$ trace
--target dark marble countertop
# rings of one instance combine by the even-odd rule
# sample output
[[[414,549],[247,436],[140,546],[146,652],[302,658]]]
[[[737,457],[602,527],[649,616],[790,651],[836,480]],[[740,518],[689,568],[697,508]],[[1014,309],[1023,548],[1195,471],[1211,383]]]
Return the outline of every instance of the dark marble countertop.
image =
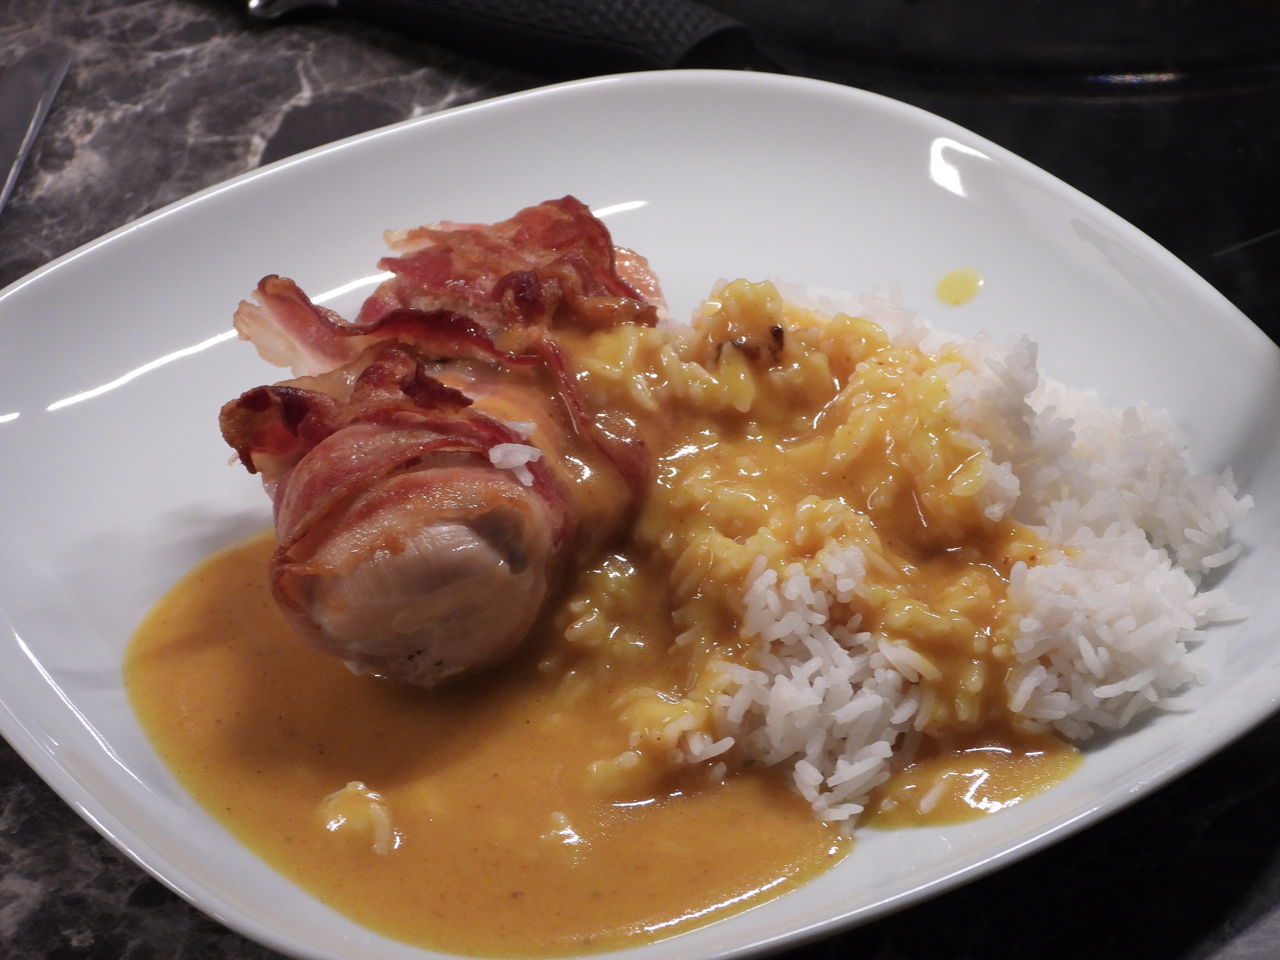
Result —
[[[34,44],[54,40],[71,48],[74,62],[9,205],[0,216],[0,287],[107,231],[198,189],[302,149],[403,118],[544,83],[546,79],[335,16],[268,25],[251,22],[234,4],[207,0],[0,0],[0,67]],[[866,958],[1177,958],[1183,960],[1241,960],[1280,957],[1280,718],[1273,718],[1197,769],[1108,820],[1029,859],[911,910],[791,952],[795,958],[854,955]],[[841,58],[828,51],[781,50],[786,65],[889,94],[938,112],[1022,154],[1103,202],[1169,247],[1275,337],[1280,327],[1280,193],[1273,181],[1280,142],[1280,57],[1255,44],[1248,63],[1171,68],[1157,64],[1135,81],[1105,83],[1066,71],[1018,73]],[[209,920],[134,865],[57,798],[6,744],[0,743],[0,955],[9,958],[264,958],[276,955]]]

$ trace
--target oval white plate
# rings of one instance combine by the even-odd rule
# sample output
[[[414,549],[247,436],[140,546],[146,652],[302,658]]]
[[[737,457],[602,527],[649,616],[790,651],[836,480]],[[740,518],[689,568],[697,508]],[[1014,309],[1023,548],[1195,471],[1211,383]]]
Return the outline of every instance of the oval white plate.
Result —
[[[1166,715],[1090,752],[1080,773],[1049,793],[984,821],[952,828],[863,834],[849,859],[800,891],[721,923],[630,952],[634,960],[717,957],[781,944],[865,920],[989,871],[1115,810],[1204,758],[1268,714],[1280,701],[1280,649],[1271,639],[1280,609],[1280,507],[1270,495],[1280,487],[1280,352],[1248,320],[1168,253],[1114,215],[1026,162],[946,121],[879,96],[812,81],[745,73],[675,72],[597,79],[533,91],[407,122],[299,156],[198,194],[64,257],[0,293],[0,499],[4,536],[0,546],[0,731],[70,804],[138,862],[217,919],[278,950],[306,957],[405,960],[423,952],[377,936],[324,907],[255,859],[186,796],[139,731],[121,686],[121,655],[138,620],[173,580],[203,556],[268,522],[267,500],[242,470],[231,469],[215,423],[219,405],[248,387],[280,377],[228,333],[231,311],[264,272],[287,274],[340,309],[351,309],[370,285],[383,229],[442,219],[492,221],[543,199],[574,192],[602,214],[618,241],[648,254],[679,317],[720,277],[765,277],[846,290],[898,287],[907,304],[957,332],[1032,336],[1046,372],[1124,405],[1142,400],[1171,409],[1204,468],[1230,467],[1260,502],[1238,532],[1247,549],[1225,583],[1254,614],[1242,624],[1212,630],[1206,642],[1217,671],[1194,712]],[[931,297],[938,277],[961,265],[979,269],[987,283],[973,303],[946,309]]]

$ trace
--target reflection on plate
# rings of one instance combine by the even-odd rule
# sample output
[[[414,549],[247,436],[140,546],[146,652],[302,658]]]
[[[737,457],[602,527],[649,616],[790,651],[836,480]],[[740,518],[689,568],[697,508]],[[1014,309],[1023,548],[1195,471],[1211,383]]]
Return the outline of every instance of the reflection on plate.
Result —
[[[320,905],[258,862],[186,796],[146,743],[121,688],[121,654],[137,621],[174,579],[207,553],[266,524],[265,498],[226,464],[215,413],[227,396],[275,376],[228,332],[233,306],[266,271],[290,275],[337,309],[350,309],[375,282],[368,258],[383,228],[441,218],[496,219],[530,201],[571,192],[590,202],[622,243],[648,253],[679,316],[721,276],[780,277],[796,284],[843,289],[896,288],[906,302],[957,333],[1030,334],[1048,375],[1098,390],[1112,405],[1145,401],[1168,408],[1191,438],[1200,468],[1233,470],[1259,503],[1237,531],[1247,550],[1226,579],[1234,599],[1252,608],[1250,620],[1210,631],[1215,676],[1191,713],[1165,715],[1089,752],[1081,770],[1064,785],[992,818],[953,827],[863,834],[849,859],[802,890],[732,919],[635,952],[636,957],[724,956],[858,923],[989,870],[1119,808],[1214,751],[1267,714],[1280,700],[1280,651],[1269,639],[1280,601],[1267,579],[1280,562],[1280,507],[1265,494],[1280,487],[1280,351],[1206,284],[1136,230],[1042,172],[952,124],[881,97],[810,81],[754,74],[675,72],[597,79],[525,93],[398,125],[294,158],[197,195],[68,256],[0,293],[0,448],[4,456],[0,605],[7,634],[0,648],[0,729],[51,785],[101,831],[159,877],[221,921],[279,950],[313,958],[410,958],[422,952],[374,935]],[[961,307],[944,307],[933,295],[938,278],[960,266],[981,272],[982,291]]]

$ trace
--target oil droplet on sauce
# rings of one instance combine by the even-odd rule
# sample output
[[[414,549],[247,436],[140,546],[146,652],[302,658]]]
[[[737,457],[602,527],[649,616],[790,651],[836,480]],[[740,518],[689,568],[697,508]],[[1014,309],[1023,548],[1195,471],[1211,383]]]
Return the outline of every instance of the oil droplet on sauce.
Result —
[[[983,275],[973,268],[960,268],[948,272],[938,282],[935,289],[937,298],[950,306],[958,306],[966,303],[975,297],[984,283]]]

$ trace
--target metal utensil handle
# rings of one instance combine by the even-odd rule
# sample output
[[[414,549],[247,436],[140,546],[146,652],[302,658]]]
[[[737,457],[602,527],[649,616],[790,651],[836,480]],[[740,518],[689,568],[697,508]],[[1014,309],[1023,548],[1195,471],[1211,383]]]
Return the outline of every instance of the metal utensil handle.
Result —
[[[29,51],[16,62],[0,71],[0,177],[0,209],[4,205],[13,189],[26,156],[32,145],[70,62],[70,53],[60,46],[48,45]]]

